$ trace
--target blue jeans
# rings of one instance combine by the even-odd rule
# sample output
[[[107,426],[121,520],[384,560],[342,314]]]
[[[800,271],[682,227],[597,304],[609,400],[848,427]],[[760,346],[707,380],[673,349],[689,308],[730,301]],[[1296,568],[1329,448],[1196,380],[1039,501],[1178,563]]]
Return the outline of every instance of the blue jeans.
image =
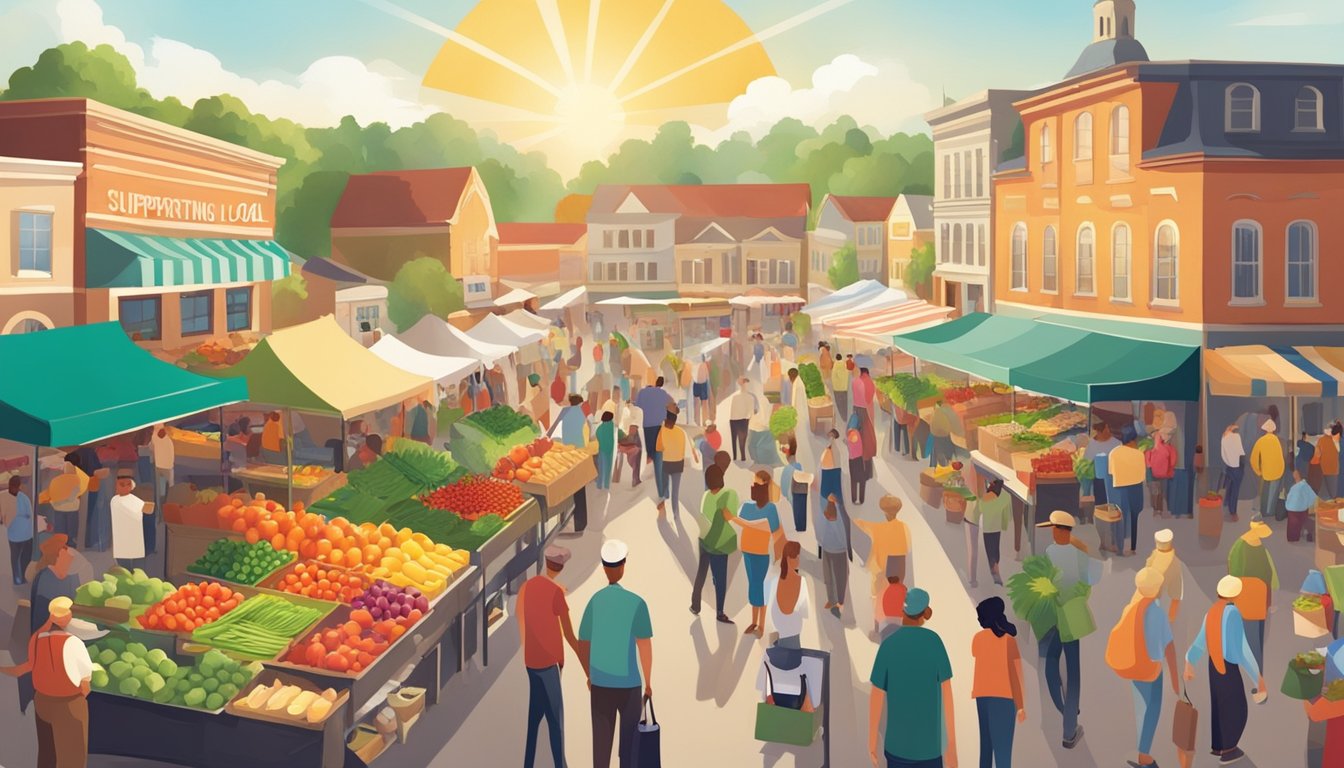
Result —
[[[978,697],[976,702],[980,734],[980,768],[1010,768],[1016,717],[1014,701],[1010,698],[994,697]]]
[[[1049,631],[1040,641],[1040,648],[1045,659],[1045,675],[1047,687],[1052,701],[1063,717],[1063,735],[1066,740],[1072,738],[1077,733],[1081,685],[1080,676],[1079,641],[1062,642],[1057,628]],[[1064,658],[1067,681],[1061,678],[1060,667],[1061,654]]]
[[[1137,551],[1138,523],[1138,517],[1143,509],[1143,484],[1117,487],[1114,490],[1117,496],[1117,503],[1121,507],[1125,529],[1129,531],[1130,537],[1130,549]]]
[[[1266,620],[1244,620],[1244,632],[1247,643],[1260,669],[1264,671],[1264,652],[1266,625]],[[1253,679],[1252,686],[1254,687],[1259,683]]]
[[[565,766],[563,739],[563,704],[559,665],[543,669],[527,669],[529,688],[529,699],[524,764],[524,768],[532,768],[535,759],[539,726],[542,719],[546,718],[554,766],[561,768]]]
[[[1260,506],[1259,513],[1267,518],[1273,515],[1276,519],[1281,520],[1286,517],[1286,511],[1281,505],[1278,497],[1283,477],[1273,480],[1262,480],[1259,500]]]
[[[643,430],[646,450],[653,464],[655,486],[659,501],[667,499],[667,477],[663,469],[663,456],[661,451],[655,451],[658,432],[662,427],[658,426],[650,427],[646,426]]]
[[[1140,754],[1151,755],[1152,745],[1162,708],[1163,690],[1163,675],[1160,671],[1158,676],[1153,682],[1132,681],[1138,733],[1137,749]]]
[[[609,489],[611,486],[611,477],[614,461],[614,455],[609,452],[602,452],[600,451],[597,456],[597,475],[596,484],[598,489]]]
[[[702,543],[699,549],[699,559],[693,587],[691,605],[697,612],[700,608],[702,591],[707,577],[712,575],[717,613],[723,615],[727,585],[727,577],[728,555],[711,553],[706,551]]]
[[[795,530],[800,533],[807,531],[807,507],[808,493],[791,493],[791,503],[795,526]]]
[[[1236,515],[1241,485],[1245,470],[1242,466],[1226,468],[1224,476],[1224,505],[1229,515]]]

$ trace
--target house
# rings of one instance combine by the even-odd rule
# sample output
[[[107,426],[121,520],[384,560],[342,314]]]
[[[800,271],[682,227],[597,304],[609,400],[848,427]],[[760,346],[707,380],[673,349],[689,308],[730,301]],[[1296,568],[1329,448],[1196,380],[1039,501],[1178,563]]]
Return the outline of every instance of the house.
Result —
[[[499,279],[502,284],[536,289],[541,286],[554,287],[556,293],[586,284],[587,274],[587,225],[579,223],[499,223],[498,268]]]
[[[331,218],[332,260],[379,280],[391,281],[402,265],[417,258],[430,257],[440,260],[454,277],[462,281],[467,305],[488,304],[498,278],[497,252],[499,235],[486,189],[476,168],[461,167],[368,173],[351,176]]]
[[[5,266],[0,272],[0,333],[24,333],[74,324],[76,297],[74,272],[75,202],[75,180],[83,168],[80,163],[0,157],[0,231],[0,246]]]
[[[885,281],[891,288],[906,288],[906,274],[914,251],[932,242],[934,230],[932,206],[932,196],[902,194],[897,197],[886,222],[885,231]]]
[[[929,239],[932,233],[930,199],[926,196],[866,197],[828,195],[822,200],[815,229],[809,235],[809,268],[815,275],[822,276],[827,274],[833,262],[835,253],[847,243],[855,247],[859,279],[871,279],[900,288],[911,250]]]
[[[304,262],[300,271],[306,282],[308,296],[306,307],[309,311],[305,320],[313,320],[330,313],[346,333],[368,347],[379,339],[387,321],[388,289],[386,283],[328,259],[314,258]]]

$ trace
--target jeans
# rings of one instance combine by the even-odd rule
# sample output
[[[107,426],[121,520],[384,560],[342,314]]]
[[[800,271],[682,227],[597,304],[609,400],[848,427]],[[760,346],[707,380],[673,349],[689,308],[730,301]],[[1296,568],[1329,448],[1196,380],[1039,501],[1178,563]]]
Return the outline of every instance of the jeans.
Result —
[[[596,484],[598,489],[610,489],[612,473],[614,461],[614,455],[610,452],[604,452],[600,451],[596,457],[597,465],[597,473]]]
[[[1099,505],[1108,503],[1108,499],[1105,480],[1100,478],[1094,478],[1092,482],[1094,505]]]
[[[1244,620],[1245,635],[1247,643],[1263,674],[1264,666],[1264,650],[1266,631],[1266,620]],[[1259,681],[1251,681],[1253,687],[1257,685]]]
[[[67,535],[69,546],[74,547],[78,545],[78,535],[80,524],[79,509],[70,512],[53,510],[51,518],[54,533]]]
[[[827,602],[833,604],[843,604],[845,600],[848,577],[848,554],[844,552],[834,552],[821,551],[821,561],[823,578],[827,596]]]
[[[1138,525],[1138,517],[1143,509],[1143,484],[1118,487],[1114,489],[1118,498],[1118,502],[1123,514],[1123,522],[1130,535],[1130,549],[1137,551]]]
[[[941,756],[926,760],[908,760],[886,753],[887,768],[941,768],[944,764]]]
[[[32,558],[33,548],[33,539],[21,542],[9,541],[10,559],[14,585],[26,583],[25,573],[27,565]]]
[[[1241,483],[1245,472],[1244,466],[1225,468],[1224,479],[1224,504],[1229,515],[1236,515]]]
[[[679,491],[683,472],[664,472],[664,498],[669,498],[671,503],[671,508],[674,514],[679,511]],[[661,463],[661,453],[658,457],[658,463]]]
[[[908,454],[911,447],[911,438],[910,431],[908,426],[897,421],[893,421],[894,449],[897,453],[903,453]]]
[[[732,457],[734,461],[743,460],[748,458],[747,447],[749,419],[733,419],[729,421],[730,431],[730,437]]]
[[[667,487],[668,481],[668,477],[665,471],[662,452],[652,452],[650,455],[653,465],[653,471],[657,496],[660,503],[667,499],[668,495]]]
[[[1267,518],[1272,515],[1277,519],[1282,520],[1286,515],[1279,501],[1279,490],[1282,483],[1282,477],[1272,480],[1261,480],[1261,486],[1259,498],[1259,508],[1260,514]]]
[[[156,514],[143,515],[142,527],[145,540],[145,551],[147,555],[155,554],[156,550],[157,528],[156,522],[157,512],[156,506]]]
[[[1016,717],[1015,704],[1011,698],[993,697],[980,697],[975,699],[979,724],[980,738],[980,768],[1010,768]]]
[[[612,740],[616,730],[618,716],[620,721],[618,755],[620,768],[634,768],[634,741],[642,703],[640,687],[628,688],[609,688],[593,685],[591,689],[591,717],[593,741],[593,768],[609,768],[612,748]]]
[[[561,669],[558,665],[542,669],[527,669],[529,688],[529,701],[524,762],[524,768],[532,768],[535,759],[539,727],[542,719],[546,718],[554,766],[558,768],[565,768],[563,732],[563,706],[560,676]]]
[[[116,563],[127,570],[132,570],[136,568],[143,568],[145,564],[145,558],[114,558]]]
[[[1079,705],[1081,694],[1079,641],[1063,642],[1057,628],[1050,630],[1040,641],[1041,652],[1045,659],[1045,677],[1048,691],[1052,701],[1063,717],[1063,734],[1065,739],[1071,738],[1077,733]],[[1060,666],[1061,654],[1064,658],[1066,680],[1061,679]]]
[[[711,553],[705,550],[702,543],[699,550],[699,559],[691,599],[691,607],[698,612],[701,605],[701,598],[704,585],[708,574],[712,574],[715,597],[716,612],[719,616],[725,613],[724,609],[727,585],[727,575],[728,555]]]
[[[791,503],[795,526],[795,530],[800,533],[807,531],[807,507],[808,493],[791,493]]]
[[[1323,475],[1322,480],[1322,498],[1336,498],[1336,476],[1332,475]]]
[[[1137,743],[1137,751],[1144,755],[1151,755],[1152,746],[1162,707],[1164,674],[1160,672],[1158,676],[1153,682],[1132,681],[1138,734]]]

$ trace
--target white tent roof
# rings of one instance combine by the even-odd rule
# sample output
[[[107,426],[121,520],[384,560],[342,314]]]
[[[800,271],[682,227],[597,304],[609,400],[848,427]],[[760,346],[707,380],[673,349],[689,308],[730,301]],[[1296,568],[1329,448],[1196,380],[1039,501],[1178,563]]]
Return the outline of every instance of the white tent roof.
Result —
[[[537,298],[535,294],[527,290],[520,288],[515,288],[500,296],[494,299],[493,303],[497,306],[504,306],[512,304],[521,304],[527,301]]]
[[[471,357],[456,357],[433,355],[419,350],[390,335],[382,338],[370,348],[372,352],[385,361],[403,370],[432,379],[440,383],[450,385],[456,384],[481,365],[481,360]]]
[[[806,300],[797,296],[740,296],[729,299],[729,304],[736,307],[743,307],[754,308],[772,305],[797,304],[804,304]]]
[[[809,314],[840,304],[846,304],[854,301],[859,297],[867,297],[881,292],[885,286],[877,280],[866,279],[855,282],[805,306],[802,311]]]
[[[509,346],[516,349],[533,344],[546,338],[546,332],[521,325],[497,315],[492,314],[485,317],[467,333],[471,339],[492,344]]]
[[[580,286],[564,293],[556,297],[540,307],[540,311],[555,311],[562,310],[586,300],[587,290],[586,286]]]
[[[518,350],[516,345],[500,345],[477,340],[438,317],[426,316],[405,332],[398,334],[398,339],[421,352],[444,357],[471,357],[490,367]]]
[[[868,295],[853,297],[853,301],[831,306],[810,315],[815,324],[830,325],[852,317],[899,307],[911,302],[911,298],[905,291],[884,287],[881,291]]]
[[[888,307],[862,312],[851,313],[842,318],[831,318],[827,324],[828,333],[837,338],[868,342],[883,348],[892,346],[894,336],[945,322],[953,311],[952,308],[933,305],[921,300],[911,300],[894,307]]]
[[[520,308],[503,315],[503,318],[523,327],[530,329],[540,330],[544,332],[549,330],[551,326],[551,321],[536,315],[526,310]]]

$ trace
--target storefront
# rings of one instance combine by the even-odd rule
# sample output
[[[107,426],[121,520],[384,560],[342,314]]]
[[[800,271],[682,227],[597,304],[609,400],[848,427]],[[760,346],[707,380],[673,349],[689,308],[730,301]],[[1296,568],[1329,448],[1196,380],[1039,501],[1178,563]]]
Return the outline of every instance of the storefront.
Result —
[[[5,258],[0,273],[0,334],[24,333],[71,325],[74,321],[74,267],[73,258],[74,184],[82,167],[77,163],[0,157],[0,253]]]
[[[78,164],[71,216],[48,218],[50,243],[70,243],[74,323],[118,321],[132,338],[151,347],[174,349],[234,333],[268,333],[271,325],[269,282],[289,275],[289,255],[274,241],[276,173],[284,160],[84,99],[55,99],[0,103],[0,154]]]

